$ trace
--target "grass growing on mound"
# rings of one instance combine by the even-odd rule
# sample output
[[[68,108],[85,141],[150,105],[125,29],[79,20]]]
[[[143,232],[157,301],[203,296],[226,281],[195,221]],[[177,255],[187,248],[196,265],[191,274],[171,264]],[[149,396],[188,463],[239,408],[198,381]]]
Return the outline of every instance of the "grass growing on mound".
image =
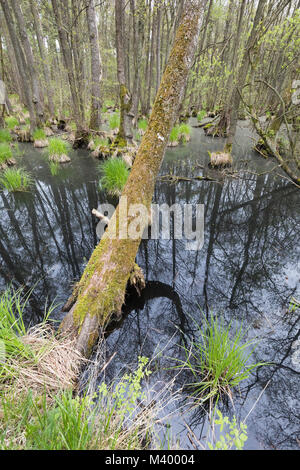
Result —
[[[3,173],[0,178],[0,185],[6,189],[10,192],[25,192],[29,190],[33,183],[33,180],[30,174],[25,170],[21,168],[18,169],[14,168],[7,168]]]
[[[8,128],[8,129],[13,130],[15,127],[19,125],[19,123],[18,119],[12,116],[9,116],[5,118],[5,123]]]
[[[9,143],[2,142],[4,143],[0,143],[0,165],[5,163],[7,160],[11,159],[13,155],[12,153],[12,149]]]
[[[171,143],[177,142],[179,138],[180,133],[179,126],[174,126],[171,131],[169,140],[170,140]]]
[[[42,129],[36,129],[33,133],[33,137],[34,141],[44,140],[46,139],[46,135],[44,130]]]
[[[221,396],[226,395],[232,398],[232,390],[236,387],[244,380],[248,378],[254,369],[266,363],[248,363],[253,351],[253,345],[255,340],[244,342],[245,335],[242,331],[242,325],[233,335],[231,325],[225,326],[224,321],[215,317],[211,314],[209,322],[203,315],[203,326],[195,322],[197,332],[197,339],[188,343],[183,347],[186,355],[186,362],[184,362],[184,368],[190,371],[193,376],[193,381],[186,386],[192,390],[192,395],[202,402],[212,399],[218,400]]]
[[[47,151],[47,153],[51,156],[55,155],[59,156],[63,155],[67,155],[70,150],[70,144],[67,142],[59,138],[51,138],[49,141],[49,145]]]
[[[110,129],[114,130],[118,128],[119,128],[120,124],[120,117],[119,113],[113,113],[109,118],[109,125]]]
[[[189,136],[191,133],[191,128],[188,124],[182,123],[181,125],[180,123],[179,130],[179,134],[184,134],[182,135]]]
[[[12,141],[12,138],[8,129],[0,129],[0,143],[7,143]]]
[[[125,162],[120,158],[111,158],[99,166],[100,171],[104,174],[100,180],[100,187],[107,191],[109,194],[118,196],[121,194],[124,187],[128,179],[129,171]]]

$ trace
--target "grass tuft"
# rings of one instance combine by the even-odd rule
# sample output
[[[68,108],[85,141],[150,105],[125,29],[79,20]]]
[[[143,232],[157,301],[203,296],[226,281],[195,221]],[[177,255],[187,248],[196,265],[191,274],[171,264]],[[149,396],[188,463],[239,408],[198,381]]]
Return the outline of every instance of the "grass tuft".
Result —
[[[127,181],[129,173],[127,166],[123,159],[117,158],[111,158],[106,161],[100,165],[100,171],[104,174],[100,180],[100,184],[101,188],[105,189],[109,194],[118,196],[121,194],[124,187]]]
[[[57,155],[58,156],[65,155],[63,154],[67,155],[70,150],[70,144],[67,142],[59,138],[51,138],[49,141],[49,145],[47,149],[47,153],[51,156]]]
[[[2,142],[4,143],[0,143],[0,165],[4,164],[7,160],[11,159],[13,155],[12,153],[12,149],[9,143]]]
[[[34,141],[45,140],[46,138],[46,134],[44,130],[42,129],[36,129],[33,133],[33,137]]]
[[[140,119],[138,122],[138,129],[139,129],[145,132],[147,129],[148,123],[146,119]]]
[[[179,138],[180,133],[179,126],[174,126],[171,131],[169,140],[170,140],[171,143],[177,142]]]
[[[192,390],[192,395],[202,402],[212,399],[218,399],[225,394],[231,398],[233,389],[239,385],[242,381],[248,378],[253,369],[266,364],[264,363],[250,363],[249,360],[253,352],[253,344],[257,341],[253,340],[244,342],[245,335],[242,331],[242,325],[233,335],[231,325],[225,327],[223,319],[219,319],[211,314],[209,322],[203,315],[204,320],[202,326],[195,322],[197,330],[197,339],[189,342],[183,347],[186,355],[186,360],[183,367],[191,372],[194,380],[186,386]]]
[[[109,125],[110,129],[114,130],[118,128],[119,128],[120,124],[120,114],[116,112],[111,115],[110,114],[109,121]]]
[[[7,143],[12,141],[12,137],[8,129],[0,129],[0,143]]]
[[[17,125],[18,127],[19,123],[18,119],[12,116],[9,116],[5,118],[5,123],[8,129],[13,130]]]
[[[0,178],[0,185],[4,188],[11,192],[24,192],[28,191],[33,184],[33,180],[30,174],[25,170],[21,168],[18,169],[14,168],[7,168],[3,173]]]

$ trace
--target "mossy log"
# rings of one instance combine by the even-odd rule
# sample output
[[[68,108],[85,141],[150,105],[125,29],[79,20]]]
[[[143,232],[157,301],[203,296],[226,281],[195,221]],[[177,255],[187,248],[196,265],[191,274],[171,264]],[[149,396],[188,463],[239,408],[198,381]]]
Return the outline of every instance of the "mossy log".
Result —
[[[89,356],[99,336],[99,329],[104,329],[113,314],[120,315],[124,299],[126,288],[131,272],[134,267],[136,255],[140,244],[142,235],[135,238],[131,238],[125,235],[130,218],[120,216],[121,209],[126,202],[129,208],[132,204],[142,204],[150,211],[156,178],[161,166],[171,130],[174,125],[177,115],[179,106],[183,98],[189,71],[192,65],[200,27],[200,19],[202,15],[202,7],[207,2],[199,0],[186,0],[182,16],[175,40],[155,101],[147,130],[143,138],[134,163],[117,208],[100,242],[92,254],[81,279],[76,288],[76,296],[77,300],[62,322],[61,328],[63,332],[67,331],[77,338],[77,348],[84,356]],[[148,225],[148,217],[141,222],[142,229]]]

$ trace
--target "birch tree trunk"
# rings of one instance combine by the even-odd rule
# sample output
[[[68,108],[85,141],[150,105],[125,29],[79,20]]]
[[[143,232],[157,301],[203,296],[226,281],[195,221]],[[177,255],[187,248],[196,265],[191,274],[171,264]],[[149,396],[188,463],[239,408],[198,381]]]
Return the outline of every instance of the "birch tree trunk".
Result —
[[[87,9],[87,20],[89,32],[90,47],[91,53],[91,78],[92,82],[91,86],[92,100],[91,107],[90,128],[94,130],[98,130],[100,126],[101,122],[101,103],[100,84],[102,73],[101,59],[99,45],[98,29],[97,24],[95,8],[95,0],[90,0]]]
[[[113,313],[120,315],[122,306],[124,302],[125,291],[141,240],[143,231],[147,224],[149,217],[144,217],[140,224],[140,235],[133,237],[126,236],[128,220],[133,220],[125,215],[125,223],[122,214],[122,209],[126,203],[129,209],[135,204],[143,204],[149,215],[157,175],[161,166],[171,130],[177,117],[178,108],[183,97],[189,71],[192,65],[200,27],[202,14],[202,7],[206,5],[206,0],[186,0],[173,47],[155,101],[147,129],[142,141],[129,177],[123,192],[118,206],[99,244],[94,251],[87,265],[82,277],[73,294],[75,303],[63,321],[61,327],[63,331],[67,331],[77,338],[77,349],[86,356],[89,356],[99,336],[99,328],[104,328]]]
[[[32,85],[33,99],[37,121],[37,125],[40,126],[44,120],[44,113],[42,101],[42,96],[39,81],[38,74],[35,62],[32,49],[27,32],[23,13],[19,2],[15,0],[11,0],[12,5],[16,20],[19,28],[20,34],[20,38],[22,42],[26,56],[26,60],[28,71]]]
[[[132,100],[130,92],[127,87],[126,83],[125,64],[125,52],[124,48],[125,40],[125,26],[124,22],[125,4],[124,0],[115,0],[115,17],[116,39],[117,63],[117,73],[119,85],[120,103],[120,122],[119,131],[116,140],[116,144],[122,147],[126,145],[127,137],[131,138],[132,134],[130,122],[132,120],[129,115],[130,110],[131,108]]]
[[[51,117],[54,117],[55,112],[54,107],[53,96],[53,92],[51,84],[51,76],[49,66],[47,62],[47,55],[45,47],[43,40],[43,33],[42,26],[36,2],[36,0],[31,0],[30,4],[32,13],[34,19],[34,23],[37,37],[38,45],[42,63],[43,70],[47,93],[48,102],[48,106],[49,112]]]

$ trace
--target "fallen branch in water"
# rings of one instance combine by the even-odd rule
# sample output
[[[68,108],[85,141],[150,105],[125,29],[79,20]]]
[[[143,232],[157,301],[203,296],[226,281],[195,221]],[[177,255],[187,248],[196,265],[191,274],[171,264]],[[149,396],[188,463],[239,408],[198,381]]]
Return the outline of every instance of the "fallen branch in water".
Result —
[[[179,176],[171,174],[164,174],[166,175],[161,175],[158,179],[162,181],[166,181],[168,182],[175,183],[181,181],[207,181],[220,183],[220,181],[215,179],[208,176],[199,176],[191,177]]]
[[[93,209],[92,212],[92,214],[102,221],[107,225],[109,224],[110,220],[110,219],[98,211],[99,210]]]

